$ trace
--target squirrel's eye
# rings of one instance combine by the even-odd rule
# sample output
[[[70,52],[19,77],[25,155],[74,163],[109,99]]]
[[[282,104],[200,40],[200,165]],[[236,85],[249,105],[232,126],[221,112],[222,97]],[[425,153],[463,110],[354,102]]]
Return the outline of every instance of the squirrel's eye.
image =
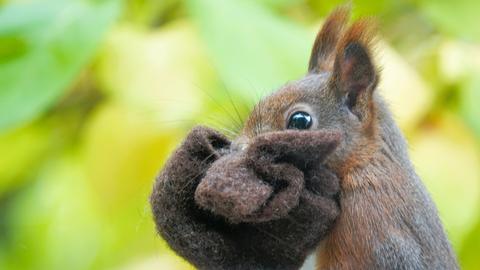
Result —
[[[312,126],[312,118],[308,113],[301,111],[297,111],[292,114],[288,120],[287,129],[297,129],[301,130],[308,129]]]

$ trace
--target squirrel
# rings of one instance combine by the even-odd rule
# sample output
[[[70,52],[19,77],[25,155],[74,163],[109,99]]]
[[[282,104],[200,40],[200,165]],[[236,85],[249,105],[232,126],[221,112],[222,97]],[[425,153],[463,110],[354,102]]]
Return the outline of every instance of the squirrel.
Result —
[[[440,220],[435,205],[417,174],[409,159],[406,142],[394,121],[388,108],[376,91],[379,75],[372,58],[372,47],[375,35],[375,28],[369,20],[360,20],[353,23],[350,27],[346,27],[350,9],[344,7],[338,9],[330,15],[315,41],[309,68],[314,77],[326,77],[325,81],[315,86],[323,91],[321,98],[317,98],[312,107],[328,109],[317,110],[316,116],[322,128],[330,126],[340,127],[343,132],[343,140],[326,162],[336,173],[340,179],[341,191],[340,195],[341,213],[317,253],[317,261],[318,269],[458,269],[458,264]]]
[[[373,61],[372,52],[375,36],[375,27],[371,20],[361,19],[348,25],[350,11],[349,7],[339,7],[329,15],[314,42],[306,76],[285,85],[259,102],[254,108],[239,136],[232,141],[214,130],[204,127],[194,128],[168,161],[156,180],[150,200],[158,232],[176,252],[200,269],[299,269],[308,254],[316,249],[317,269],[459,269],[456,259],[438,216],[436,207],[410,162],[405,141],[385,103],[376,90],[379,79],[379,72]]]

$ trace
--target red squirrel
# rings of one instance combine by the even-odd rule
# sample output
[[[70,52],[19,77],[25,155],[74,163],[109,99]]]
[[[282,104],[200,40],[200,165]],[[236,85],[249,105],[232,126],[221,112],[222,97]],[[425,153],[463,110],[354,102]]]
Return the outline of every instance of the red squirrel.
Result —
[[[376,91],[379,73],[373,62],[372,55],[372,42],[374,38],[374,26],[367,20],[356,21],[351,26],[346,27],[349,16],[348,8],[340,8],[331,14],[316,38],[309,67],[311,79],[304,79],[311,87],[317,89],[317,97],[309,103],[321,128],[333,125],[343,131],[344,139],[326,162],[337,174],[340,180],[341,190],[340,197],[341,213],[317,253],[318,269],[458,269],[457,262],[440,220],[435,206],[409,159],[406,143],[383,100]]]
[[[202,127],[195,128],[171,157],[157,179],[150,199],[158,231],[173,249],[197,267],[203,269],[298,269],[310,252],[317,248],[317,269],[458,269],[456,259],[438,216],[436,208],[409,160],[406,143],[384,102],[376,90],[379,79],[379,72],[372,59],[372,50],[375,28],[370,20],[359,20],[348,26],[349,8],[342,7],[335,10],[327,19],[317,36],[312,51],[307,75],[303,78],[289,83],[260,101],[254,108],[239,136],[232,141],[215,131]]]

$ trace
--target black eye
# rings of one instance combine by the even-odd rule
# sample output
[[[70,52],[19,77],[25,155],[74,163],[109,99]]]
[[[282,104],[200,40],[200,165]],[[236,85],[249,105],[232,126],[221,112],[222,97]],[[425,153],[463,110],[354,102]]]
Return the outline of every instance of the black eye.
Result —
[[[288,120],[287,129],[297,129],[302,130],[309,129],[312,125],[312,117],[307,113],[302,111],[298,111],[298,112],[293,113]]]

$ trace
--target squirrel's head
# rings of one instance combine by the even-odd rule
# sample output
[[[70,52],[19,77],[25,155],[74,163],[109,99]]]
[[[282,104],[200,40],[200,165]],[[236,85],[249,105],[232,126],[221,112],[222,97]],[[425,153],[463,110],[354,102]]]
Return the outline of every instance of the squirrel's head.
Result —
[[[340,8],[330,15],[317,37],[312,52],[308,73],[304,78],[286,85],[257,104],[247,120],[240,136],[231,141],[215,131],[201,127],[193,130],[177,154],[177,158],[170,161],[171,166],[179,171],[196,168],[198,186],[195,192],[195,201],[202,207],[235,223],[244,222],[264,222],[286,216],[290,210],[297,206],[301,196],[316,198],[320,194],[334,196],[339,190],[336,181],[324,181],[339,176],[357,163],[367,160],[377,142],[376,105],[373,95],[379,77],[371,58],[372,28],[368,21],[357,21],[347,28],[346,24],[349,16],[348,8]],[[203,160],[197,165],[194,160]],[[324,183],[331,183],[329,188]]]
[[[262,100],[256,105],[247,121],[243,131],[243,136],[237,141],[241,143],[266,132],[290,129],[309,130],[336,130],[342,133],[342,140],[337,148],[329,157],[327,161],[328,165],[340,172],[351,168],[369,157],[374,149],[377,136],[375,118],[376,105],[374,98],[374,93],[378,80],[378,73],[372,58],[372,45],[375,32],[372,23],[368,20],[360,20],[347,27],[349,8],[339,8],[329,16],[317,36],[312,51],[307,75],[301,79],[287,84],[277,91]]]

